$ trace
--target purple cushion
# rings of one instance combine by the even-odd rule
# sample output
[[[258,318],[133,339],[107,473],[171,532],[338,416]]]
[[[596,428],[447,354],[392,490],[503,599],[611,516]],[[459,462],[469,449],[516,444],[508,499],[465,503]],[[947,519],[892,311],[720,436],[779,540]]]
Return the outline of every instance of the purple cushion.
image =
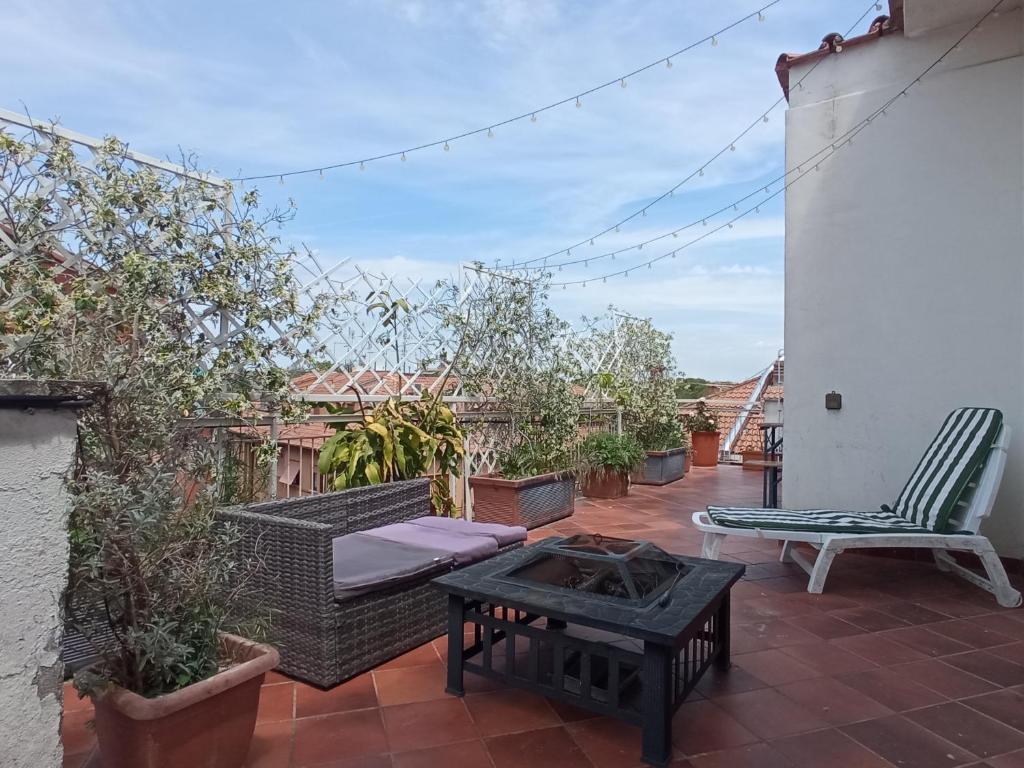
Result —
[[[335,598],[340,601],[351,599],[360,595],[382,590],[449,570],[452,565],[452,557],[447,551],[435,550],[355,533],[333,539],[333,577]]]
[[[497,542],[490,537],[458,534],[442,530],[438,530],[408,523],[398,523],[363,531],[365,535],[433,550],[438,550],[450,553],[453,557],[456,565],[462,565],[484,559],[496,553],[498,548]]]
[[[441,530],[465,535],[488,536],[495,540],[500,548],[516,543],[525,541],[527,536],[527,528],[520,526],[509,526],[491,523],[481,523],[445,517],[428,516],[419,518],[409,521],[410,524],[437,530]]]

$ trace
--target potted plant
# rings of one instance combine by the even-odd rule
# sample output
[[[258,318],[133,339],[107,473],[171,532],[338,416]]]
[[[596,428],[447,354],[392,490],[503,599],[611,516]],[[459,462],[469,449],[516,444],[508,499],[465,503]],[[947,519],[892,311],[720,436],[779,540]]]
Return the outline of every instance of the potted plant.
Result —
[[[425,391],[419,401],[403,401],[398,398],[390,398],[376,405],[370,413],[366,413],[360,399],[359,408],[361,421],[335,424],[335,434],[328,438],[320,449],[318,463],[319,474],[332,479],[334,491],[431,476],[431,498],[435,512],[445,516],[454,515],[455,506],[447,479],[461,474],[461,465],[464,453],[463,435],[450,408],[437,396]],[[340,412],[335,406],[327,405],[331,411]]]
[[[693,448],[693,465],[701,467],[717,467],[720,441],[720,433],[718,429],[718,415],[709,408],[705,400],[701,399],[697,403],[694,409],[682,417],[683,428],[690,432]]]
[[[460,341],[457,365],[464,392],[484,401],[483,414],[494,413],[493,420],[478,420],[476,440],[500,442],[493,471],[469,477],[474,520],[535,527],[569,516],[575,511],[574,448],[579,439],[579,418],[582,395],[572,384],[578,377],[578,363],[564,346],[569,327],[546,306],[546,276],[488,280],[461,303],[462,313],[450,319]]]
[[[580,445],[580,468],[579,472],[581,492],[589,498],[611,499],[620,498],[628,495],[631,473],[643,464],[646,453],[632,435],[604,432],[590,435]]]
[[[77,632],[96,660],[74,676],[80,693],[93,698],[99,750],[104,768],[168,768],[172,766],[240,768],[254,729],[263,675],[277,664],[277,650],[239,637],[259,637],[267,617],[237,613],[256,559],[239,556],[232,547],[238,532],[217,523],[214,512],[219,483],[216,447],[198,417],[259,418],[268,402],[285,417],[298,413],[288,397],[286,366],[324,305],[300,303],[289,256],[266,230],[287,220],[288,212],[262,212],[254,191],[233,197],[211,186],[194,167],[174,177],[132,163],[123,144],[109,138],[84,168],[66,139],[34,133],[22,141],[0,133],[0,152],[10,160],[2,175],[18,182],[3,186],[4,233],[20,256],[0,266],[0,280],[8,294],[24,298],[8,315],[0,355],[14,376],[96,382],[86,390],[93,403],[79,418],[76,461],[69,477],[69,580],[65,598],[66,636]],[[200,317],[221,317],[221,332],[208,335]],[[276,454],[270,446],[261,453],[270,463]]]
[[[657,330],[649,320],[620,315],[617,325],[611,330],[597,332],[591,342],[596,347],[590,354],[606,348],[620,348],[613,368],[598,375],[596,381],[601,397],[609,396],[621,413],[623,429],[634,435],[647,454],[642,466],[632,473],[631,481],[638,484],[663,485],[680,479],[685,475],[688,439],[683,432],[679,418],[675,379],[671,374],[675,366],[671,348],[671,335]]]

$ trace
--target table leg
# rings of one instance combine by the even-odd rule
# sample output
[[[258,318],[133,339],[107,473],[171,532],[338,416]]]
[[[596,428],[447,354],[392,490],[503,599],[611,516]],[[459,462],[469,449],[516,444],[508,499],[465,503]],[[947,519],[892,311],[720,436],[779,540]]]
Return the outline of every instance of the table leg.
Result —
[[[717,653],[715,664],[719,670],[727,670],[731,667],[730,648],[731,643],[730,608],[730,593],[726,592],[717,610],[715,625],[717,637],[716,639]]]
[[[461,596],[449,593],[448,604],[448,652],[446,693],[460,696],[464,695],[464,679],[463,660],[465,639],[464,638],[464,623],[465,619],[464,600]]]
[[[672,658],[671,648],[653,643],[645,643],[642,676],[643,695],[642,708],[643,723],[642,730],[642,760],[652,765],[663,766],[670,761],[672,749],[671,736],[672,702],[673,698],[671,668]]]

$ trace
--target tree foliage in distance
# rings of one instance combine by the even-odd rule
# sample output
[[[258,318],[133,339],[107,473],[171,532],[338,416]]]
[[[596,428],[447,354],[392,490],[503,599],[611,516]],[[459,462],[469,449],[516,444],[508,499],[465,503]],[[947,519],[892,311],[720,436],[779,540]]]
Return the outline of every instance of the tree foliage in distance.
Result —
[[[134,166],[120,142],[107,139],[89,167],[79,161],[71,144],[55,136],[34,132],[18,138],[0,131],[0,370],[5,376],[97,382],[91,406],[79,418],[77,458],[71,479],[69,618],[92,636],[82,618],[97,608],[114,636],[113,646],[97,645],[103,659],[97,674],[79,679],[82,689],[95,690],[110,681],[147,697],[175,690],[216,673],[219,663],[218,632],[232,626],[231,607],[253,562],[239,562],[233,548],[236,532],[216,525],[213,516],[218,468],[208,434],[192,425],[194,418],[209,415],[259,416],[268,405],[288,417],[296,411],[288,396],[286,367],[304,354],[300,349],[324,309],[319,301],[301,306],[290,253],[270,231],[289,218],[290,210],[262,211],[255,191],[234,198],[195,176],[178,176]],[[215,343],[197,329],[196,318],[223,337]],[[261,456],[268,463],[277,454],[266,447]]]
[[[707,396],[709,389],[709,383],[707,379],[694,377],[679,376],[675,381],[675,396],[679,399],[699,399]]]

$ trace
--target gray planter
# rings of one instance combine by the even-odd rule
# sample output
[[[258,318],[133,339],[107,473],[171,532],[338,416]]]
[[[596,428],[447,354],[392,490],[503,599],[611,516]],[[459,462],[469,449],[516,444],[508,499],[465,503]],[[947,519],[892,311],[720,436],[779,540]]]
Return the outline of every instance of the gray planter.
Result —
[[[478,522],[498,523],[506,525],[524,526],[529,529],[541,526],[572,515],[574,511],[575,497],[575,476],[570,473],[562,472],[542,475],[516,480],[511,480],[489,475],[471,476],[468,481],[473,493],[473,519]]]
[[[662,486],[683,478],[685,473],[686,465],[686,448],[676,448],[665,451],[648,451],[642,469],[635,472],[631,475],[633,484]]]

